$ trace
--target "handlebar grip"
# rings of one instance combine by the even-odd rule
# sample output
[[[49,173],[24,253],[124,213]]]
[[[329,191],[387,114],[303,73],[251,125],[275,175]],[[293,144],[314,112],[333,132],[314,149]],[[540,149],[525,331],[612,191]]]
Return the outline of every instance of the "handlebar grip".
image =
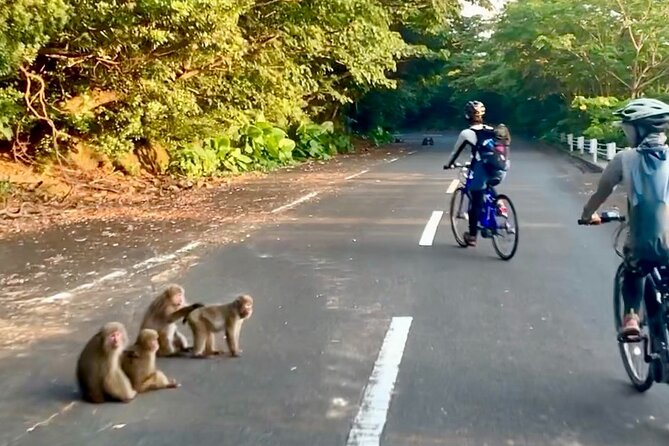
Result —
[[[612,216],[610,217],[602,216],[601,221],[602,219],[602,223],[617,222],[625,222],[627,217],[618,215],[619,216]]]
[[[616,216],[610,216],[602,215],[600,218],[602,224],[606,223],[615,222],[625,222],[627,217],[618,215]],[[587,220],[579,219],[578,221],[578,225],[591,225],[591,223]]]

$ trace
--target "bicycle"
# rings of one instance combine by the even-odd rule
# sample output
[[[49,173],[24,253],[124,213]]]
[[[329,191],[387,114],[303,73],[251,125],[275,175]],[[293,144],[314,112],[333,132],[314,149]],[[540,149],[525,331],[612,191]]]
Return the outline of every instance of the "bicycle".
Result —
[[[514,205],[509,197],[504,194],[497,194],[493,186],[488,184],[484,192],[484,201],[482,211],[479,217],[478,225],[482,238],[491,238],[496,253],[503,260],[510,260],[516,253],[519,241],[518,220]],[[468,228],[468,217],[471,204],[471,195],[469,190],[472,179],[469,169],[471,163],[461,164],[457,163],[452,166],[444,166],[445,171],[451,168],[460,168],[460,186],[454,191],[450,205],[450,215],[451,225],[456,242],[462,247],[466,247],[467,243],[464,239],[464,231],[458,228],[460,219]],[[510,250],[503,250],[503,243],[511,239]]]
[[[637,337],[626,337],[619,334],[617,338],[619,350],[625,370],[634,388],[640,392],[645,392],[656,382],[669,384],[669,341],[668,337],[669,321],[669,266],[653,267],[645,277],[643,289],[643,297],[638,315],[641,335]],[[624,260],[617,269],[615,276],[613,294],[614,322],[616,332],[619,333],[624,317],[624,302],[622,294],[622,280],[626,265]],[[615,212],[606,212],[601,215],[601,223],[617,222],[621,223],[614,236],[614,248],[618,256],[624,259],[623,250],[619,248],[621,236],[626,228],[626,218]],[[653,301],[653,314],[648,313],[648,304]],[[588,221],[578,220],[579,225],[589,225]]]

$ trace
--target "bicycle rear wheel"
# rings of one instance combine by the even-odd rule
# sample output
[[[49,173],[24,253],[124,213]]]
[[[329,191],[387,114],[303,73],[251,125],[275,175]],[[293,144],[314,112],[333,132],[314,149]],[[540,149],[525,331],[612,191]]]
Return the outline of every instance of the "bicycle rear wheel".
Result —
[[[456,241],[461,247],[466,247],[467,244],[464,238],[464,234],[468,229],[469,222],[468,215],[470,203],[470,197],[463,187],[459,187],[452,195],[450,206],[450,218],[452,230]]]
[[[492,238],[493,246],[498,256],[504,260],[510,260],[515,254],[517,250],[519,241],[519,235],[518,220],[515,208],[509,197],[503,194],[499,194],[496,199],[495,204],[496,217],[496,228]]]
[[[625,370],[634,388],[640,392],[645,392],[652,386],[654,381],[653,370],[650,364],[645,361],[644,342],[632,343],[619,341],[619,350]],[[621,263],[616,272],[614,286],[614,318],[616,333],[618,333],[623,323],[624,315],[624,302],[622,292],[622,282],[624,270],[624,263]],[[642,299],[642,304],[639,311],[640,325],[642,336],[646,336],[650,337],[650,333],[645,303],[645,299]]]

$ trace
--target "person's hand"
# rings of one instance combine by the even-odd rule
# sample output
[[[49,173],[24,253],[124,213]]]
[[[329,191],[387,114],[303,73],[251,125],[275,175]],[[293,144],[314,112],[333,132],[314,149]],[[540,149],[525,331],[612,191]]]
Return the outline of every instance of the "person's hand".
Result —
[[[588,222],[588,224],[593,225],[600,225],[602,222],[601,218],[598,213],[594,213]]]

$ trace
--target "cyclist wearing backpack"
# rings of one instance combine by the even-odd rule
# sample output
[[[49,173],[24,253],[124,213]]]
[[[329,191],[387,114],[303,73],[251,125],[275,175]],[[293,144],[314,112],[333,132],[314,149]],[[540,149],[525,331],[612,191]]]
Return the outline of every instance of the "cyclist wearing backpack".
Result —
[[[483,123],[483,117],[486,110],[484,104],[479,101],[468,101],[464,109],[464,114],[469,124],[468,128],[461,131],[447,166],[451,168],[464,149],[470,146],[472,153],[472,157],[470,169],[470,174],[472,181],[469,189],[471,198],[471,204],[468,217],[469,225],[469,231],[463,235],[468,246],[476,246],[478,227],[478,221],[483,205],[484,192],[488,184],[494,186],[499,184],[504,178],[505,172],[508,168],[508,146],[510,142],[510,135],[508,130],[503,124],[494,128]]]
[[[627,195],[629,231],[624,247],[625,269],[623,277],[622,292],[625,305],[625,316],[620,334],[627,337],[638,337],[640,333],[638,313],[643,295],[643,278],[654,266],[669,265],[669,148],[666,144],[665,130],[669,124],[669,105],[654,99],[634,99],[624,107],[613,113],[621,119],[620,125],[630,145],[636,149],[619,152],[607,166],[600,179],[597,189],[583,209],[582,219],[598,225],[602,221],[596,212],[618,184],[623,184]],[[648,306],[653,306],[653,300],[649,298]],[[651,313],[655,308],[647,308]]]

